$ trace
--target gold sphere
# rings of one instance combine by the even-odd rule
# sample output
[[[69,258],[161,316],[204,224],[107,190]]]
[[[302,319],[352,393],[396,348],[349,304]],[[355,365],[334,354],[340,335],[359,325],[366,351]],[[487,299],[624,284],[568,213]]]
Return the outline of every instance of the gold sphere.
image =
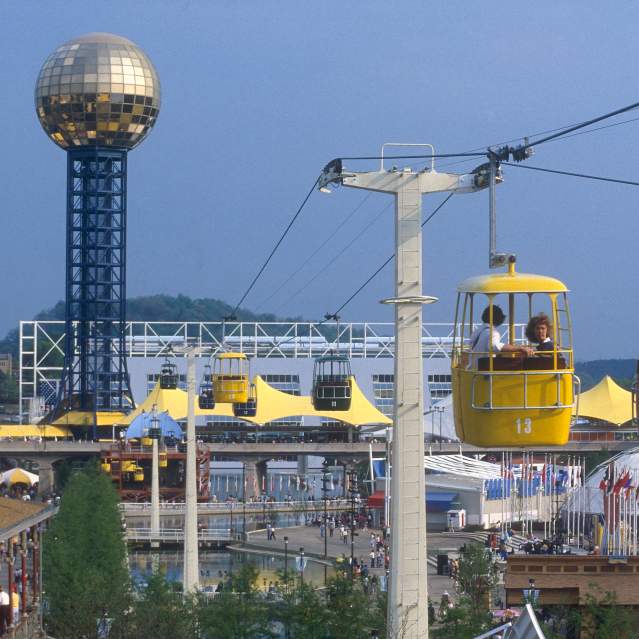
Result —
[[[47,134],[56,144],[65,149],[89,146],[104,146],[132,149],[144,139],[154,125],[160,110],[161,94],[157,72],[146,54],[135,44],[123,37],[105,33],[91,33],[72,40],[60,46],[49,56],[40,70],[35,89],[35,106],[40,123]]]

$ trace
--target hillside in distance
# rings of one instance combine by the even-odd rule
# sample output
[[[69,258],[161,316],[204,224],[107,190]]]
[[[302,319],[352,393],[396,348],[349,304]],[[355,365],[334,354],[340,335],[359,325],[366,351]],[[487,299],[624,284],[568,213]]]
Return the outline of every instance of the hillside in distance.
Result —
[[[629,390],[632,384],[635,374],[637,363],[637,359],[602,359],[575,363],[575,372],[580,377],[583,391],[587,390],[597,384],[604,376],[608,375],[614,379],[619,385]]]
[[[133,321],[221,321],[223,317],[230,315],[235,308],[221,300],[210,298],[192,298],[183,294],[175,296],[159,294],[130,298],[127,302],[127,319]],[[629,389],[636,371],[636,359],[601,359],[576,363],[576,374],[581,378],[582,390],[587,390],[598,383],[605,375],[609,375],[619,384]],[[241,307],[236,313],[237,318],[242,321],[274,322],[279,321],[305,321],[300,318],[280,318],[271,313],[257,314]],[[10,331],[4,339],[0,339],[0,353],[10,353],[17,359],[19,351],[19,333],[17,328]],[[64,320],[65,303],[60,301],[56,305],[37,314],[34,319],[43,320]]]
[[[234,307],[221,300],[210,298],[202,298],[194,299],[184,295],[173,296],[162,294],[130,298],[127,302],[127,320],[134,321],[165,321],[169,322],[194,321],[208,321],[213,322],[220,321],[233,312]],[[246,309],[240,308],[235,313],[238,320],[250,322],[305,321],[300,318],[280,318],[271,313],[256,314]],[[17,360],[19,352],[19,329],[11,329],[4,339],[0,339],[0,353],[11,353]],[[50,308],[43,310],[33,318],[37,320],[64,320],[65,310],[65,303],[61,301]]]

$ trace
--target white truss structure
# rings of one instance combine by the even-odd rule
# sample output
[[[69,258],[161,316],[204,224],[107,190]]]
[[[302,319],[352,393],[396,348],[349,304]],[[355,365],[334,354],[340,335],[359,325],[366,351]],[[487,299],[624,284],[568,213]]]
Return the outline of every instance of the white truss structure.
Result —
[[[207,347],[207,353],[200,357],[209,357],[211,353],[234,351],[256,358],[316,358],[337,350],[351,359],[368,358],[394,358],[395,343],[393,323],[352,322],[339,324],[339,334],[335,336],[335,326],[309,322],[156,322],[127,321],[125,342],[129,358],[145,358],[184,357],[183,353],[172,351],[173,347],[188,345]],[[28,413],[30,401],[38,396],[38,389],[43,385],[57,386],[64,358],[64,321],[21,321],[20,326],[19,380],[20,407],[23,414]],[[422,355],[424,359],[449,359],[454,335],[454,323],[424,323],[422,333]],[[516,325],[518,341],[523,340],[525,325]]]

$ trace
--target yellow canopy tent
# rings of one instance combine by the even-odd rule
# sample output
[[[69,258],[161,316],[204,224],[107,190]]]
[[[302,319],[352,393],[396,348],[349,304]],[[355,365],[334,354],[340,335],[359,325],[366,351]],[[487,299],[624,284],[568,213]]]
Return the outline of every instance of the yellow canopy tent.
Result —
[[[579,417],[589,418],[606,421],[620,425],[632,419],[632,394],[615,383],[611,377],[606,376],[594,387],[578,396],[578,407]]]
[[[28,486],[32,486],[39,481],[38,475],[31,473],[20,468],[13,468],[3,472],[0,476],[0,483],[3,483],[9,486],[16,484],[24,484]]]
[[[94,418],[98,427],[105,426],[111,427],[115,423],[121,423],[122,419],[126,418],[125,413],[117,412],[99,411],[95,414],[91,411],[85,411],[73,410],[64,414],[59,418],[53,422],[53,425],[62,426],[93,426]]]
[[[57,426],[48,425],[44,426],[28,424],[8,424],[6,425],[0,425],[0,438],[9,438],[38,437],[49,438],[58,437],[63,438],[71,436],[72,433],[68,429]]]
[[[340,421],[353,425],[376,424],[392,424],[391,420],[370,403],[353,378],[351,408],[346,411],[315,411],[311,396],[294,396],[271,387],[259,375],[254,378],[257,402],[257,413],[255,417],[242,417],[241,420],[260,425],[279,419],[298,416],[318,416]],[[141,404],[123,420],[118,422],[119,425],[127,425],[143,411],[150,412],[154,407],[158,411],[167,411],[172,418],[178,420],[185,419],[187,414],[187,393],[181,390],[162,390],[158,383],[142,404]],[[210,415],[234,417],[232,404],[217,404],[214,410],[201,410],[196,403],[195,415],[206,416]]]

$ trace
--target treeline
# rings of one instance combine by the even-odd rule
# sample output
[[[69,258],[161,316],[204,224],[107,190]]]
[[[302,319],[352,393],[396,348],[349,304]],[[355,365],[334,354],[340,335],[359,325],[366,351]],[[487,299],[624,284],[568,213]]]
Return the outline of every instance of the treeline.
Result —
[[[127,321],[150,321],[154,322],[163,321],[171,322],[176,321],[207,321],[212,322],[219,321],[233,313],[234,307],[221,300],[210,298],[198,298],[194,299],[185,295],[174,296],[161,294],[157,295],[134,297],[127,300]],[[254,313],[246,309],[240,308],[235,313],[238,320],[247,322],[302,321],[301,318],[280,318],[271,313]],[[9,353],[17,360],[19,353],[19,330],[15,327],[0,342],[0,353]],[[43,310],[34,317],[35,320],[65,320],[65,303],[61,301],[50,308]]]
[[[613,378],[617,384],[629,390],[633,382],[637,364],[637,359],[600,359],[582,362],[576,362],[575,367],[576,374],[580,377],[583,391],[593,387],[598,383],[607,375]]]
[[[136,639],[150,637],[157,639],[275,639],[285,636],[291,639],[370,639],[375,630],[380,637],[386,636],[385,620],[386,594],[371,591],[362,580],[341,574],[329,580],[325,589],[317,590],[301,580],[294,568],[279,576],[279,587],[269,594],[258,588],[258,571],[248,563],[227,577],[220,591],[213,596],[206,593],[183,596],[177,583],[168,583],[161,574],[156,574],[140,587],[134,587],[127,568],[125,543],[117,497],[112,481],[95,466],[70,476],[59,510],[44,538],[44,558],[45,626],[49,634],[59,639]]]

